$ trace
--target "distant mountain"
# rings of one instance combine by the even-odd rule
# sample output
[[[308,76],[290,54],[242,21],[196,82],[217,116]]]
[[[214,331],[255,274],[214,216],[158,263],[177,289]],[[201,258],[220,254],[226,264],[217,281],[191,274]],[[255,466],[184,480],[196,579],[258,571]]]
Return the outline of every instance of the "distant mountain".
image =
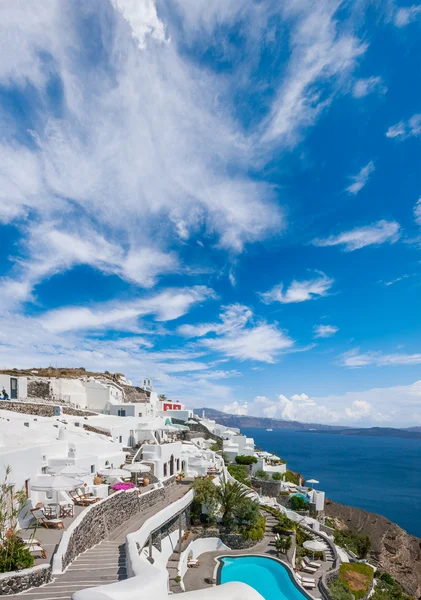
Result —
[[[200,416],[205,410],[205,416],[227,427],[242,428],[281,429],[289,429],[303,431],[310,431],[316,433],[324,433],[348,435],[380,437],[388,437],[412,439],[421,439],[421,427],[414,427],[403,429],[381,427],[361,428],[355,428],[340,426],[335,426],[313,423],[305,423],[297,421],[290,421],[260,417],[236,415],[227,413],[211,408],[196,408],[195,413]]]
[[[296,421],[288,421],[276,419],[260,417],[236,415],[227,413],[210,408],[194,408],[195,414],[201,416],[203,411],[205,411],[205,416],[219,423],[228,427],[243,428],[282,429],[305,430],[313,429],[316,430],[333,431],[337,430],[341,431],[345,428],[342,426],[331,426],[320,424],[308,423],[304,423]]]
[[[381,427],[373,427],[369,428],[360,428],[356,429],[350,428],[336,430],[326,429],[319,429],[314,433],[323,433],[347,435],[359,436],[382,437],[389,437],[409,439],[421,439],[421,428],[402,429]],[[413,431],[417,429],[420,431]]]

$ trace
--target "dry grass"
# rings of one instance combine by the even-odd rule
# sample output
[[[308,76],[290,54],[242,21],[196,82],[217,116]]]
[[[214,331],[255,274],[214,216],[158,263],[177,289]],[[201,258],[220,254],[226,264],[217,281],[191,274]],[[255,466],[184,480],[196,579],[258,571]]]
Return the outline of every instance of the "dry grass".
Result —
[[[354,595],[357,600],[360,598],[364,597],[368,590],[374,573],[373,569],[369,565],[362,563],[343,563],[340,568],[339,580],[346,584]]]

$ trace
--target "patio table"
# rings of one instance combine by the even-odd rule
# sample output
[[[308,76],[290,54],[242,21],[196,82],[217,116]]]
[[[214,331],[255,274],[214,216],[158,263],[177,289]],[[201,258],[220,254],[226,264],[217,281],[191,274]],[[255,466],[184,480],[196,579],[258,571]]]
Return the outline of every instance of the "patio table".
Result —
[[[74,515],[74,505],[72,504],[68,504],[64,505],[60,505],[60,518],[71,517],[75,516]]]
[[[44,505],[44,510],[43,508],[44,513],[47,518],[57,518],[57,506],[54,504],[46,504],[48,505]]]

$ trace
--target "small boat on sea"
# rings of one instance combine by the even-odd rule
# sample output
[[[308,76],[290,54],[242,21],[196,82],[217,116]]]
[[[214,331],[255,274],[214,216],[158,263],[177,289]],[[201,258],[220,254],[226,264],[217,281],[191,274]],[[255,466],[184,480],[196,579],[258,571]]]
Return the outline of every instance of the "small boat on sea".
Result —
[[[274,430],[271,428],[267,428],[266,431],[271,432]]]

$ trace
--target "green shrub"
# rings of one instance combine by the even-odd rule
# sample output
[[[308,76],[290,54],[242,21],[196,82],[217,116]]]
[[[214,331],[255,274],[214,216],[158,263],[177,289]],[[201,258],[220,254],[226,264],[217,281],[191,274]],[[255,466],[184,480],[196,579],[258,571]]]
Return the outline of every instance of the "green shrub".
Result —
[[[258,503],[251,499],[246,497],[241,500],[232,510],[232,515],[239,525],[246,525],[249,529],[256,527],[261,520],[260,507]]]
[[[372,567],[364,563],[343,563],[340,565],[339,576],[339,581],[343,582],[350,590],[354,596],[355,600],[359,600],[365,596],[369,590],[370,584],[374,574],[374,571]]]
[[[300,527],[296,527],[296,542],[297,546],[303,546],[304,542],[312,539],[310,535]]]
[[[240,456],[236,456],[235,460],[236,464],[241,465],[247,465],[256,464],[258,461],[256,457],[254,456],[242,455],[238,455]]]
[[[284,477],[284,480],[288,482],[294,483],[297,485],[299,485],[299,475],[289,470],[287,470]]]
[[[33,567],[34,562],[34,558],[26,547],[22,540],[15,535],[13,535],[8,538],[6,537],[1,541],[0,548],[0,573],[14,571]]]
[[[269,478],[269,476],[265,471],[261,470],[257,470],[254,475],[256,478],[264,480],[268,480]]]
[[[344,583],[336,579],[329,587],[330,597],[334,600],[354,600],[353,595],[348,586]]]
[[[259,541],[264,538],[266,526],[266,519],[260,514],[259,517],[254,527],[250,528],[246,528],[241,532],[243,537],[248,540]]]
[[[249,473],[245,465],[235,464],[233,464],[228,466],[228,470],[231,475],[238,481],[243,484],[248,485],[249,483]]]
[[[290,503],[292,510],[296,511],[307,510],[308,510],[309,506],[309,504],[303,497],[299,496],[292,496],[290,499]]]
[[[413,600],[412,598],[404,593],[402,588],[393,578],[389,573],[384,572],[382,573],[376,572],[376,585],[374,589],[374,594],[370,597],[375,600]]]
[[[352,531],[348,529],[343,530],[335,530],[334,535],[335,543],[355,553],[360,558],[366,558],[371,550],[371,541],[369,536]]]
[[[276,472],[272,474],[272,479],[275,481],[280,481],[282,480],[282,476],[281,473],[277,472]]]

